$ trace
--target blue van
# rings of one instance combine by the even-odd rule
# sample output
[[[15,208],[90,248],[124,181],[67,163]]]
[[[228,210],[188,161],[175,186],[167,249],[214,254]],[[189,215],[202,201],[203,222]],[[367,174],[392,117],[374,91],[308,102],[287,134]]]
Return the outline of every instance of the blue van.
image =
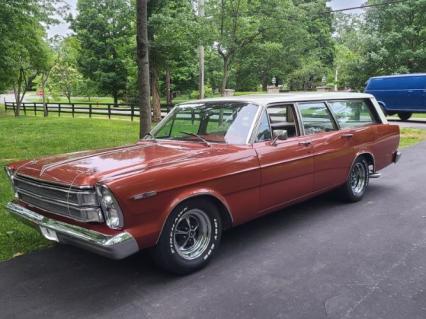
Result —
[[[426,112],[426,73],[419,73],[417,74],[410,74],[372,77],[367,81],[366,85],[365,92],[374,95],[376,99],[382,107],[387,115],[391,115],[398,114],[399,118],[404,121],[409,119],[413,113],[421,113]]]

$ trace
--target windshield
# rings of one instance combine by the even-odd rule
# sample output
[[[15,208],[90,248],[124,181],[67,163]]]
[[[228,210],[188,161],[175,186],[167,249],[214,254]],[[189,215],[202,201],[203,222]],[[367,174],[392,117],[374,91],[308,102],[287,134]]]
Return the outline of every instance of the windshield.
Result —
[[[246,144],[253,123],[258,109],[257,105],[245,103],[237,103],[217,103],[195,104],[186,104],[177,106],[165,120],[159,123],[152,132],[153,138],[158,139],[192,140],[190,141],[236,144]]]

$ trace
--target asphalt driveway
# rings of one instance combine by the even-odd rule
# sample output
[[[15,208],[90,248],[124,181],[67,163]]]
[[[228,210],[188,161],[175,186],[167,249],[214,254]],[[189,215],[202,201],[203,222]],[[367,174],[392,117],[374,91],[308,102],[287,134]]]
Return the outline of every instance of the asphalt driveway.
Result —
[[[121,261],[111,261],[71,247],[59,246],[14,259],[0,264],[0,318],[250,318],[387,318],[426,318],[426,142],[403,151],[401,162],[384,170],[382,178],[371,182],[369,192],[361,203],[343,204],[329,194],[228,231],[224,237],[222,248],[207,269],[186,277],[176,277],[163,273],[155,268],[144,254]]]

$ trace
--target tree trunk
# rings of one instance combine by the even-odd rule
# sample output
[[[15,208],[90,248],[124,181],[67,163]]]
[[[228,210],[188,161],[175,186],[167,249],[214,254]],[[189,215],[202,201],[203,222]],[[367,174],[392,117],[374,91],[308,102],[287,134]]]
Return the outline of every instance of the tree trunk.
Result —
[[[220,93],[221,93],[221,96],[224,96],[226,87],[227,87],[227,83],[229,75],[229,64],[230,60],[229,57],[223,57],[223,76]]]
[[[166,70],[166,78],[165,82],[166,86],[166,91],[167,107],[168,109],[172,107],[173,105],[173,96],[171,88],[171,74],[169,70]]]
[[[18,84],[18,90],[15,85],[14,87],[14,91],[15,99],[16,105],[15,103],[14,113],[17,118],[20,114],[20,87]]]
[[[118,96],[117,92],[115,92],[113,93],[114,107],[118,107]]]
[[[150,95],[149,67],[148,44],[148,31],[147,22],[148,18],[147,11],[147,4],[149,0],[136,0],[137,28],[137,53],[138,75],[138,84],[140,116],[140,138],[142,138],[151,130],[151,118]]]
[[[205,97],[205,85],[204,87],[205,78],[204,80],[205,74],[205,57],[204,46],[200,45],[198,49],[199,53],[199,98],[202,99]],[[198,13],[199,17],[204,17],[205,13],[204,2],[204,0],[198,0]]]
[[[161,104],[159,92],[158,79],[158,74],[157,72],[154,68],[151,73],[151,80],[152,100],[153,122],[159,122],[161,119]]]
[[[42,97],[43,107],[44,113],[44,117],[47,117],[48,115],[48,110],[46,102],[45,92],[46,86],[48,79],[48,74],[43,74],[41,80],[43,96]]]
[[[268,83],[268,79],[266,75],[262,76],[262,91],[266,92],[267,90]]]
[[[42,85],[43,94],[42,99],[44,114],[44,117],[47,117],[48,115],[48,111],[46,102],[45,91],[45,85],[42,81],[43,84]]]

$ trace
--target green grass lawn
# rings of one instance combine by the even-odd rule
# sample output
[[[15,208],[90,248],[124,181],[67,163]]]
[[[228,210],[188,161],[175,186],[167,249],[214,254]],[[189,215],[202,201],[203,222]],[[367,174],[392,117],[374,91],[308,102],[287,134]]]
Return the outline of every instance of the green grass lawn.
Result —
[[[401,128],[401,134],[400,147],[403,148],[416,144],[423,141],[426,141],[426,129]]]
[[[80,118],[36,117],[30,116],[17,118],[13,117],[11,113],[5,114],[0,108],[0,166],[19,159],[30,159],[48,155],[127,144],[137,141],[138,137],[138,121],[132,122],[128,119],[118,120]],[[47,241],[42,238],[35,230],[15,220],[5,211],[4,206],[12,197],[11,189],[5,173],[1,168],[0,173],[0,261],[9,259],[17,255],[26,253],[50,245]],[[401,146],[406,147],[426,139],[426,130],[401,129]]]
[[[113,146],[132,143],[138,140],[138,122],[94,119],[75,119],[51,117],[47,118],[37,117],[24,117],[16,118],[0,113],[0,209],[0,260],[6,260],[18,255],[50,245],[35,230],[17,221],[6,213],[4,206],[13,196],[5,173],[2,168],[5,164],[18,159],[28,159],[53,154]]]

